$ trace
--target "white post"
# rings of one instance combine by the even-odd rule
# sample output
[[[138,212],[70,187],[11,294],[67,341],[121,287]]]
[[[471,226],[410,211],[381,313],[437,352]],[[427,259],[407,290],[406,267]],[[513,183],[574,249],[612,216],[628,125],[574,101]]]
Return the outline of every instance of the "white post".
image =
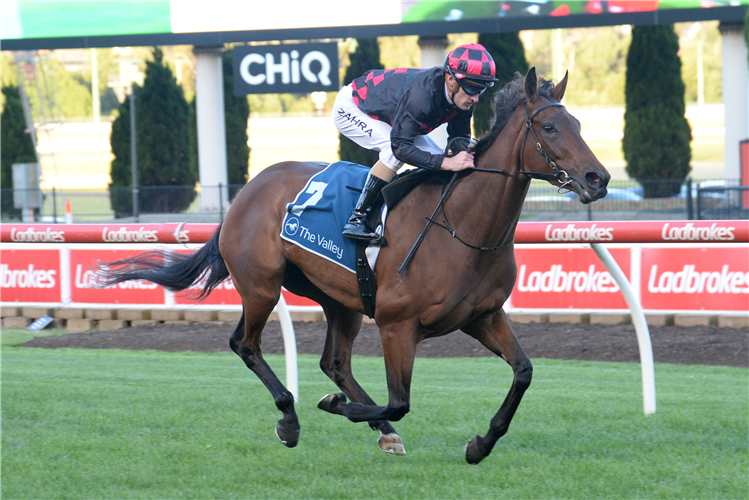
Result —
[[[627,279],[610,253],[603,245],[594,243],[592,247],[604,265],[617,283],[630,309],[636,332],[639,347],[642,376],[644,415],[655,414],[656,408],[654,365],[652,347],[648,326],[641,306]]]
[[[228,206],[228,182],[224,104],[222,60],[223,46],[196,46],[192,49],[196,57],[196,102],[198,137],[198,153],[200,181],[203,190],[201,196],[201,210],[219,212],[221,202],[225,211]],[[218,188],[219,184],[223,187],[219,197]]]
[[[739,145],[740,141],[749,138],[749,66],[747,60],[747,48],[743,35],[744,22],[739,22],[733,23],[720,23],[719,28],[722,35],[722,90],[725,115],[724,178],[740,180],[740,158]]]
[[[61,245],[59,256],[60,260],[60,274],[61,294],[60,301],[64,304],[72,300],[71,278],[70,245]]]
[[[286,385],[288,389],[293,395],[296,402],[299,402],[298,378],[297,357],[297,353],[294,329],[292,320],[286,303],[282,293],[276,307],[282,331],[284,346],[284,351],[286,366]]]
[[[437,36],[435,37],[420,37],[418,43],[421,50],[421,66],[424,68],[431,68],[436,66],[443,67],[447,53],[446,49],[449,45],[449,39],[445,36]],[[431,132],[429,135],[436,143],[444,149],[447,144],[447,125],[445,123]]]

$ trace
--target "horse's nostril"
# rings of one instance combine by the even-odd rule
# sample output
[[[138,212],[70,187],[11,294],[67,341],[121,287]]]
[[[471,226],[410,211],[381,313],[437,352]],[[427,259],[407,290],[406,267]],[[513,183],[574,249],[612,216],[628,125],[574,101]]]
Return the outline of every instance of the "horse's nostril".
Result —
[[[587,172],[584,176],[585,179],[588,184],[592,187],[597,187],[601,184],[602,180],[602,179],[599,174],[598,174],[594,172]]]

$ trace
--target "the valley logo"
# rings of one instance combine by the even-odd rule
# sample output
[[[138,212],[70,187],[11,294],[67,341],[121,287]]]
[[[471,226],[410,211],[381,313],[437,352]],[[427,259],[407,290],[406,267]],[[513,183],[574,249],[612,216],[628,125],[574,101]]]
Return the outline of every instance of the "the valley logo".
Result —
[[[290,217],[285,224],[285,231],[288,235],[292,236],[296,234],[299,229],[300,225],[299,220],[295,217]]]

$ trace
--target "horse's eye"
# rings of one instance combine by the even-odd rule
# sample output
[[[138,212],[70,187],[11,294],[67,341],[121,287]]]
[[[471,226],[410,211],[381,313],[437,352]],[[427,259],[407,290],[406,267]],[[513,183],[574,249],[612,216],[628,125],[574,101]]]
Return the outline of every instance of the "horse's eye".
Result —
[[[549,125],[543,125],[543,130],[547,133],[552,133],[556,131],[553,126]]]

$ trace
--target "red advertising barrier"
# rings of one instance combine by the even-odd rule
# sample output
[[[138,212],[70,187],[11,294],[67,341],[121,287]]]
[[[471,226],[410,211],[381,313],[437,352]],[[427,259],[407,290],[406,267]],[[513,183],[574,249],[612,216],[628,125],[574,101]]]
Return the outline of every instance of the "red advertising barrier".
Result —
[[[589,248],[520,248],[516,249],[516,257],[518,272],[515,288],[512,294],[512,307],[532,309],[544,308],[559,309],[565,308],[578,309],[628,309],[618,286],[595,253]],[[630,276],[631,251],[627,248],[616,248],[609,251],[626,276]]]
[[[641,301],[644,309],[709,310],[749,311],[749,251],[745,248],[647,248],[642,251],[642,272]]]
[[[48,249],[34,250],[21,250],[1,249],[0,254],[0,284],[3,302],[24,302],[59,303],[62,291],[61,286],[60,254],[59,250]]]
[[[517,246],[518,278],[511,299],[513,309],[561,309],[624,310],[628,308],[616,283],[591,248],[580,243],[626,243],[610,247],[609,251],[637,292],[644,310],[749,311],[749,221],[643,221],[621,222],[519,223],[516,235],[517,243],[545,243],[543,247]],[[139,305],[157,307],[191,307],[196,289],[174,294],[152,283],[134,281],[103,289],[94,288],[96,261],[113,261],[154,247],[142,243],[204,243],[216,230],[216,224],[74,225],[3,224],[0,228],[0,240],[5,244],[0,251],[0,284],[2,303],[45,304],[52,306],[68,301],[70,306]],[[201,304],[232,307],[242,306],[231,281],[226,281]],[[289,306],[315,307],[316,303],[283,290]],[[630,244],[633,240],[649,243],[645,245]],[[75,243],[100,243],[94,247]],[[140,243],[130,247],[121,243]]]
[[[517,227],[515,240],[517,244],[535,243],[749,243],[749,221],[722,221],[627,221],[605,222],[520,222]],[[217,229],[217,224],[167,223],[160,224],[0,224],[0,242],[10,243],[206,243]]]
[[[150,282],[139,280],[120,283],[114,286],[100,289],[95,287],[97,279],[93,269],[97,261],[111,262],[133,256],[135,252],[131,250],[70,250],[71,288],[71,303],[104,304],[144,304],[153,305],[164,304],[165,290],[160,286]]]
[[[517,225],[515,243],[635,243],[749,243],[749,221],[617,221],[615,222],[522,222]]]
[[[202,224],[166,223],[163,224],[0,224],[0,242],[7,243],[162,243],[169,244],[204,243],[208,241],[217,229],[218,224]]]

